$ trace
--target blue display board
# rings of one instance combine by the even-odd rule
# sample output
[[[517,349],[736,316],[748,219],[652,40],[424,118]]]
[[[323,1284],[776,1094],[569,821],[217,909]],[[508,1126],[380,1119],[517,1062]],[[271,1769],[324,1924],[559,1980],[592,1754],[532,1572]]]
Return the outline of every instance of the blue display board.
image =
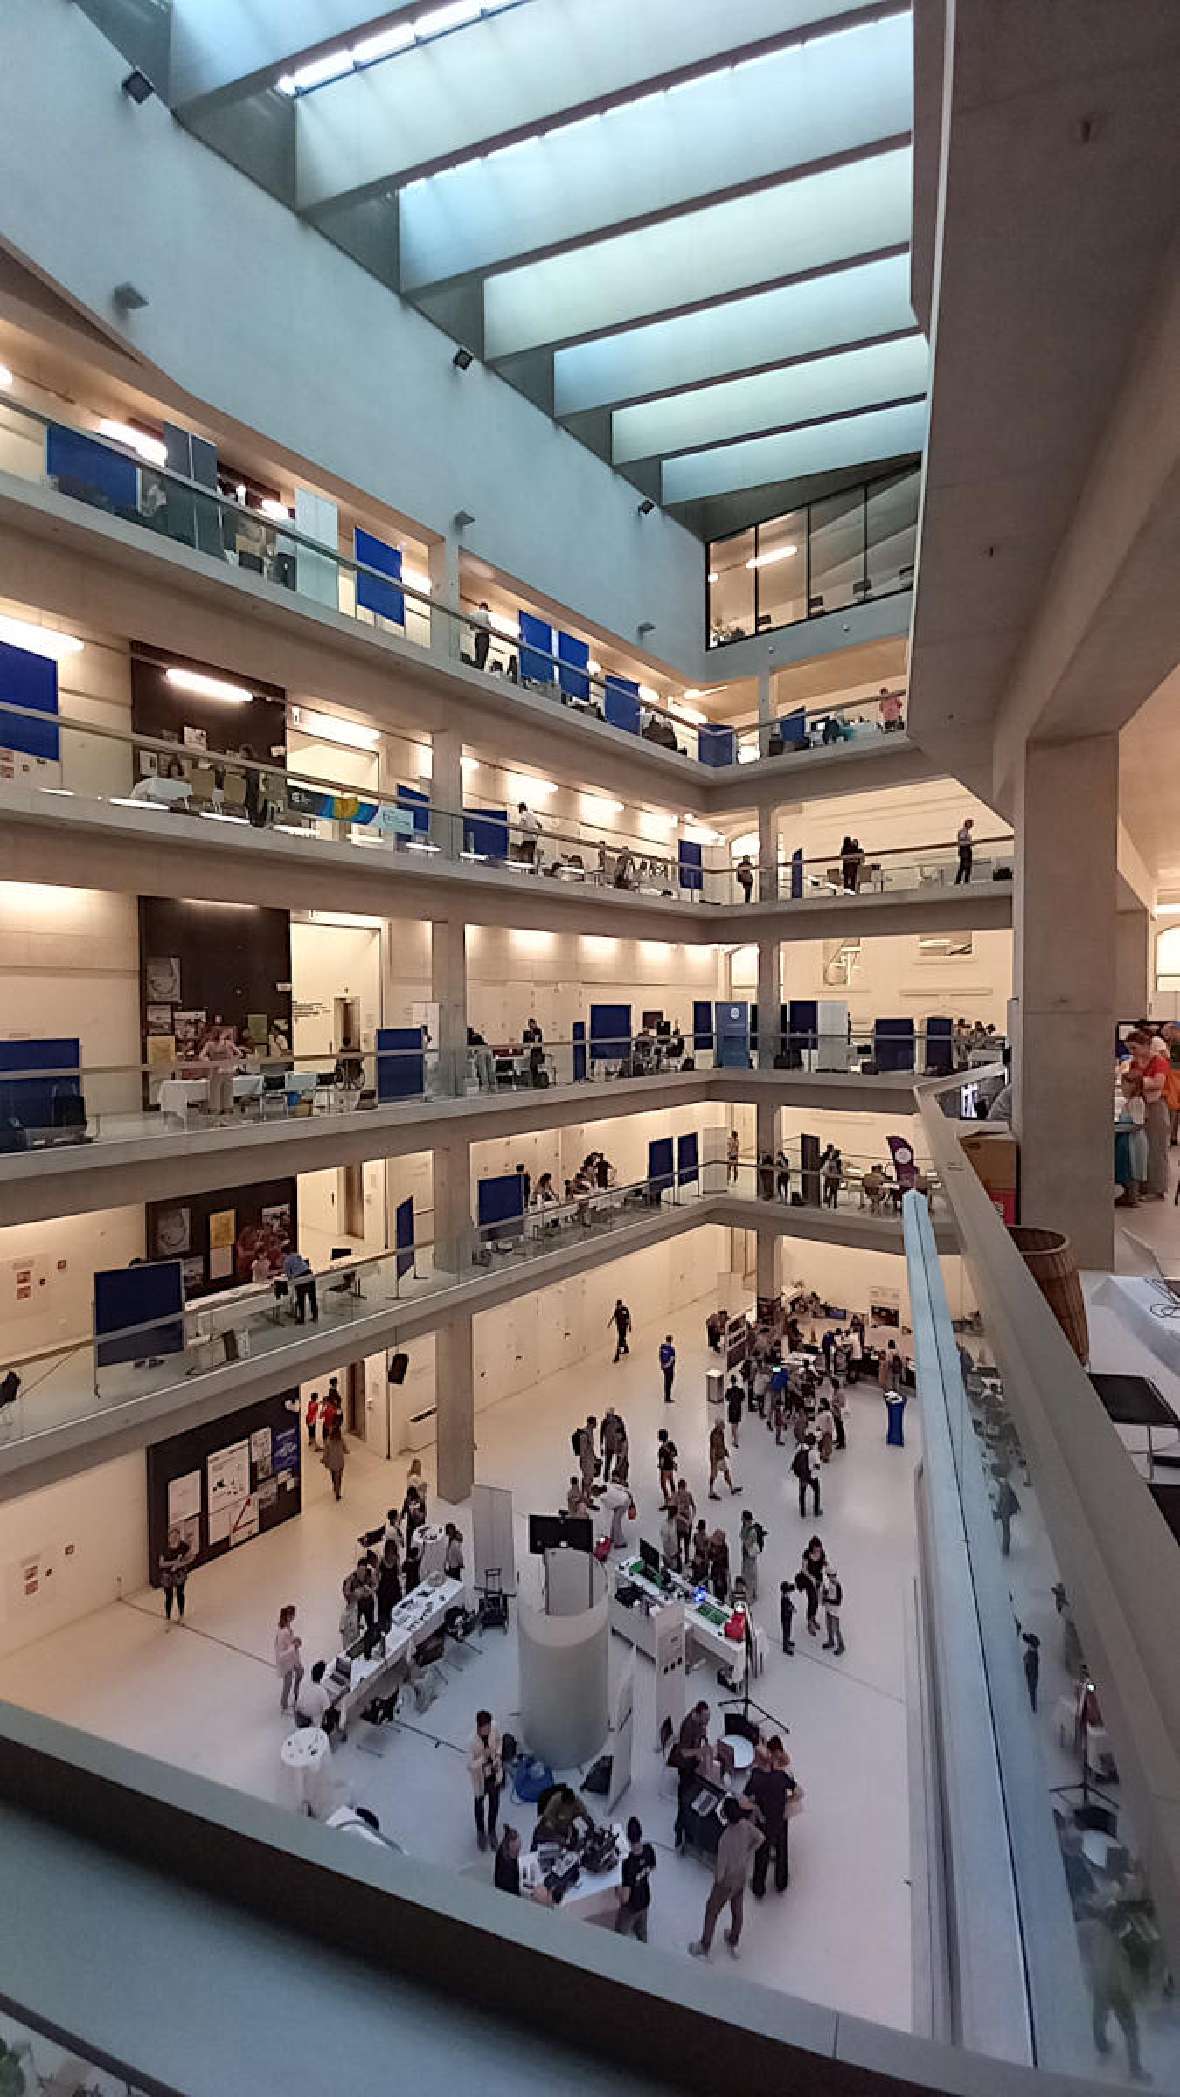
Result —
[[[46,431],[46,475],[59,482],[62,491],[115,510],[138,514],[139,469],[135,460],[82,433],[66,427],[50,424]]]
[[[477,1184],[477,1220],[491,1238],[519,1236],[523,1228],[524,1202],[524,1178],[519,1172],[481,1179]]]
[[[710,1000],[693,1000],[693,1050],[707,1051],[712,1049],[714,1040],[713,1017],[713,1006]]]
[[[648,1147],[648,1172],[649,1192],[653,1201],[658,1199],[665,1189],[672,1185],[674,1178],[673,1139],[669,1137],[650,1141]]]
[[[586,1022],[579,1020],[572,1023],[571,1033],[572,1041],[572,1076],[574,1083],[586,1080],[588,1072],[588,1059],[586,1043]]]
[[[549,624],[522,610],[519,615],[520,651],[518,656],[521,681],[551,685],[554,676],[553,653],[553,631]]]
[[[915,1067],[915,1032],[913,1019],[908,1018],[876,1020],[874,1027],[874,1055],[879,1071],[913,1071]]]
[[[414,1214],[414,1203],[412,1195],[397,1205],[395,1212],[395,1268],[398,1279],[414,1268],[415,1223]]]
[[[681,840],[678,844],[678,868],[679,884],[682,889],[699,892],[703,890],[703,850],[702,845]]]
[[[723,767],[736,763],[736,733],[733,729],[709,724],[700,724],[697,731],[699,761],[711,767]]]
[[[507,859],[509,847],[509,819],[507,809],[494,810],[464,810],[464,850],[495,859]]]
[[[629,1004],[592,1004],[590,1010],[590,1063],[617,1061],[630,1054],[632,1037],[632,1009]]]
[[[368,574],[358,567],[356,578],[356,598],[357,604],[394,623],[405,625],[405,593],[394,585],[402,576],[402,553],[374,535],[358,527],[354,531],[354,553],[356,561],[366,569],[380,570],[380,575]]]
[[[0,747],[56,762],[60,754],[59,732],[56,721],[58,710],[58,665],[54,659],[5,643],[0,643],[0,699],[47,716],[44,721],[30,719],[0,709]]]
[[[678,1136],[676,1157],[678,1185],[683,1186],[696,1182],[699,1177],[699,1146],[697,1133],[694,1132]]]
[[[750,1038],[749,1005],[743,1002],[716,1002],[715,1009],[716,1067],[746,1068],[750,1066]]]
[[[638,683],[609,673],[605,678],[604,713],[607,722],[636,735],[640,734],[641,712]]]
[[[793,1000],[788,1005],[788,1031],[790,1035],[789,1049],[793,1056],[801,1059],[802,1050],[816,1046],[818,1035],[818,1006],[815,1000]],[[797,1060],[792,1067],[802,1067]]]
[[[953,1068],[953,1021],[951,1017],[928,1016],[925,1023],[926,1037],[925,1069],[928,1075],[950,1075]]]
[[[806,709],[800,708],[779,719],[777,729],[785,748],[804,748],[807,743],[807,724]]]
[[[16,1121],[25,1130],[48,1130],[55,1126],[55,1099],[81,1097],[81,1078],[41,1076],[11,1077],[4,1074],[15,1071],[76,1071],[80,1063],[80,1041],[76,1036],[0,1042],[0,1122]]]
[[[399,783],[396,790],[396,796],[398,803],[411,809],[414,832],[428,833],[430,825],[430,797],[422,791]]]
[[[94,1307],[95,1358],[98,1368],[184,1351],[182,1262],[177,1260],[138,1263],[137,1266],[94,1272]],[[151,1330],[126,1330],[150,1325]]]
[[[588,674],[589,648],[588,644],[559,630],[557,637],[558,671],[558,683],[563,694],[576,699],[587,700],[590,695],[590,683]]]
[[[792,853],[790,863],[790,895],[792,900],[801,899],[803,895],[804,875],[804,857],[802,848],[798,847]]]
[[[379,1028],[376,1035],[377,1061],[377,1094],[379,1102],[423,1096],[425,1089],[425,1066],[422,1030],[420,1026],[397,1028]]]

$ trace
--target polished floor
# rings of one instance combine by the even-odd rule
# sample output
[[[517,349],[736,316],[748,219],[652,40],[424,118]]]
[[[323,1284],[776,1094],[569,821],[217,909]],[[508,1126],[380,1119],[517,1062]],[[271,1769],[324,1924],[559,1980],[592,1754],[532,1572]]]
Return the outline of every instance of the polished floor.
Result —
[[[680,1362],[674,1407],[663,1407],[655,1356],[663,1332],[638,1326],[630,1358],[613,1367],[608,1345],[576,1373],[550,1379],[480,1414],[478,1476],[514,1490],[521,1582],[537,1580],[524,1546],[527,1512],[559,1505],[570,1468],[570,1430],[612,1397],[629,1424],[639,1532],[655,1536],[655,1429],[669,1423],[701,1512],[717,1519],[735,1546],[741,1507],[750,1505],[769,1531],[757,1616],[774,1632],[779,1579],[794,1574],[806,1539],[818,1527],[844,1581],[846,1656],[837,1661],[801,1631],[795,1657],[784,1657],[775,1638],[758,1697],[784,1729],[807,1800],[791,1829],[791,1882],[785,1894],[748,1904],[742,1975],[898,2028],[911,2025],[909,1838],[904,1690],[907,1617],[914,1572],[912,1469],[919,1440],[916,1402],[909,1405],[906,1450],[885,1448],[882,1408],[874,1385],[853,1395],[847,1451],[824,1472],[824,1516],[802,1522],[783,1450],[755,1417],[745,1426],[733,1473],[745,1490],[719,1506],[707,1502],[704,1316],[712,1297],[676,1316]],[[288,1800],[278,1752],[285,1733],[270,1652],[279,1605],[296,1602],[308,1660],[335,1651],[340,1581],[353,1560],[356,1536],[401,1495],[407,1462],[381,1463],[354,1443],[340,1506],[333,1503],[321,1465],[307,1468],[304,1515],[193,1577],[185,1629],[165,1629],[159,1594],[147,1588],[0,1663],[0,1695],[267,1798]],[[489,1631],[463,1667],[448,1661],[446,1687],[427,1713],[374,1735],[361,1724],[333,1756],[332,1779],[341,1799],[374,1807],[384,1830],[415,1854],[449,1868],[491,1873],[476,1845],[464,1751],[481,1703],[512,1727],[518,1698],[515,1636]],[[681,1951],[698,1931],[709,1876],[703,1864],[672,1852],[673,1803],[655,1746],[653,1669],[637,1655],[633,1782],[619,1810],[638,1812],[658,1852],[650,1941]],[[689,1682],[716,1707],[722,1693],[704,1667]],[[631,1661],[631,1647],[612,1638],[612,1682]],[[533,1810],[506,1804],[505,1812],[528,1836]],[[574,1927],[572,1916],[556,1913],[554,1928]],[[713,1958],[730,1965],[718,1935]]]

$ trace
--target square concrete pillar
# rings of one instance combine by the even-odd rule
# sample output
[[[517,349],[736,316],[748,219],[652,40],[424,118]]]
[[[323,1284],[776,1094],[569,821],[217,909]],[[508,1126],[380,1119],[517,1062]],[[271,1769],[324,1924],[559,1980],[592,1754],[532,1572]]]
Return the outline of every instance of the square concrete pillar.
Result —
[[[432,997],[438,1007],[439,1034],[438,1045],[440,1087],[449,1095],[458,1096],[464,1089],[467,1067],[467,1029],[466,924],[463,919],[433,920],[431,928],[431,967]]]
[[[473,1323],[470,1314],[459,1316],[438,1328],[435,1335],[435,1364],[437,1467],[437,1488],[439,1497],[455,1505],[469,1498],[474,1480],[475,1429],[474,1416]]]
[[[781,963],[781,945],[777,939],[759,939],[757,950],[758,1068],[772,1068],[779,1046],[782,994]]]
[[[1118,911],[1116,922],[1115,1000],[1117,1020],[1135,1019],[1149,1014],[1153,1008],[1154,976],[1152,965],[1152,931],[1150,914],[1145,907]]]
[[[460,604],[460,566],[458,541],[452,538],[446,538],[429,547],[428,568],[431,584],[432,614],[438,609],[431,622],[432,645],[440,653],[457,659],[461,652],[461,628],[457,619],[445,615],[447,611],[457,612]]]
[[[458,859],[463,843],[461,812],[463,803],[462,764],[462,739],[456,731],[436,731],[432,738],[431,809],[431,841],[447,858]]]
[[[1071,1239],[1080,1268],[1110,1268],[1113,1258],[1113,1083],[1117,899],[1118,748],[1114,735],[1026,746],[1016,818],[1014,1128],[1020,1140],[1021,1217],[1025,1223],[1060,1230]]]

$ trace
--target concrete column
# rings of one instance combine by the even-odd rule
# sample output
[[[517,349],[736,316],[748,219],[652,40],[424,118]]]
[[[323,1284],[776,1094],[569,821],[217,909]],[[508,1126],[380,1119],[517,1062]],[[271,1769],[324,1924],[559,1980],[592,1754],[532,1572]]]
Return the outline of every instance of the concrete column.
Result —
[[[1118,773],[1117,737],[1109,734],[1056,744],[1029,744],[1025,751],[1016,818],[1014,1128],[1020,1140],[1021,1215],[1026,1223],[1058,1229],[1070,1236],[1080,1268],[1110,1268],[1113,1258],[1112,1074],[1116,945]]]
[[[1135,1019],[1151,1012],[1154,1001],[1154,984],[1152,920],[1146,907],[1118,911],[1116,922],[1115,999],[1117,1020]]]
[[[759,1227],[757,1231],[756,1272],[756,1292],[762,1296],[778,1295],[782,1285],[782,1238],[777,1228]],[[756,1155],[759,1161],[765,1154],[774,1157],[778,1148],[780,1115],[777,1105],[769,1101],[759,1101],[756,1106]]]
[[[445,616],[445,610],[458,611],[460,603],[460,549],[457,539],[449,537],[430,546],[428,557],[428,570],[431,582],[432,607],[440,608],[442,615],[432,619],[432,644],[438,652],[456,658],[460,655],[462,629],[456,619]]]
[[[759,901],[776,901],[778,897],[778,831],[777,810],[764,808],[758,810],[758,855],[759,877],[758,889]]]
[[[475,1429],[474,1418],[473,1322],[469,1313],[439,1327],[435,1335],[435,1364],[437,1471],[437,1491],[440,1498],[455,1505],[469,1498],[474,1480]]]
[[[781,947],[778,938],[758,940],[757,952],[758,1063],[760,1068],[772,1068],[779,1045],[781,1010]]]
[[[774,717],[773,684],[772,673],[768,670],[763,670],[758,673],[758,702],[759,746],[760,756],[764,758],[768,755],[770,725]]]
[[[442,1089],[454,1097],[462,1093],[467,1069],[467,986],[466,981],[465,920],[455,918],[432,922],[432,997],[438,1006],[438,1044]]]
[[[457,859],[462,848],[461,812],[463,804],[462,745],[461,736],[454,730],[435,731],[432,738],[431,809],[431,840],[446,857]]]

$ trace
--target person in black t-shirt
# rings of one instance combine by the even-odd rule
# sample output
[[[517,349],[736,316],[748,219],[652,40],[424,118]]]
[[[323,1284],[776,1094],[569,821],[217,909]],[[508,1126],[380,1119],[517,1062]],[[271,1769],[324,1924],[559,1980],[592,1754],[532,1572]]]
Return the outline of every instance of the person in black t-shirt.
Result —
[[[754,1858],[752,1891],[756,1899],[764,1898],[769,1864],[774,1858],[776,1891],[784,1891],[788,1882],[787,1811],[790,1800],[797,1788],[781,1738],[775,1734],[766,1744],[765,1763],[754,1768],[746,1786],[746,1796],[754,1801],[762,1827],[763,1841]]]
[[[622,1863],[622,1881],[619,1891],[619,1904],[615,1924],[616,1933],[635,1936],[642,1944],[647,1942],[648,1912],[651,1900],[650,1875],[657,1865],[653,1845],[644,1841],[641,1823],[632,1815],[627,1824],[628,1852]]]

